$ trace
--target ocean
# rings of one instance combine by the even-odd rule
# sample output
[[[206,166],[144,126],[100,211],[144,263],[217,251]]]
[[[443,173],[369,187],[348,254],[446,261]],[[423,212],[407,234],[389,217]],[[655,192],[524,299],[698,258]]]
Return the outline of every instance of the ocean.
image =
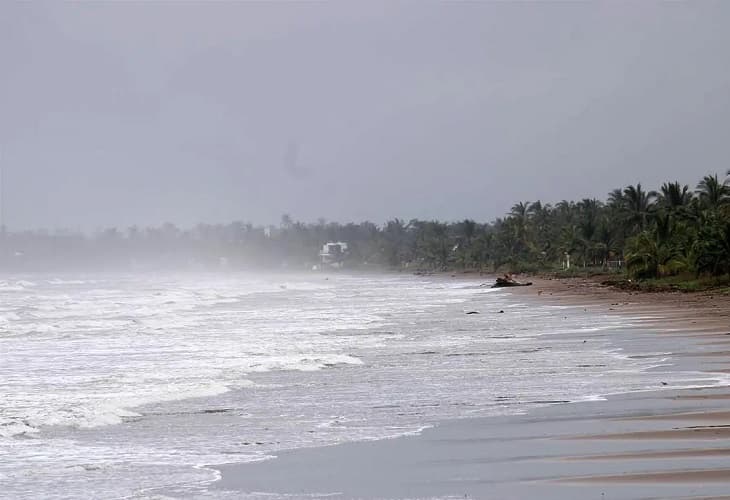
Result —
[[[461,279],[390,274],[311,273],[307,274],[189,273],[38,275],[2,276],[0,288],[0,498],[149,498],[202,496],[218,477],[215,465],[269,459],[279,450],[410,435],[449,419],[523,413],[542,405],[599,399],[609,394],[658,389],[663,381],[674,388],[721,383],[721,375],[673,370],[658,345],[635,335],[642,318],[593,313],[580,307],[556,306],[503,289],[491,290],[489,278]]]

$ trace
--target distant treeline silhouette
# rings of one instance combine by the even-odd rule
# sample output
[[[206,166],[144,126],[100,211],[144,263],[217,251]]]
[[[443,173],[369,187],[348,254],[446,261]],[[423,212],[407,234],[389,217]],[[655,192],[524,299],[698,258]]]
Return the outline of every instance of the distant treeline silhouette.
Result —
[[[730,273],[730,181],[715,174],[703,177],[694,189],[676,182],[666,182],[656,191],[648,191],[640,184],[610,191],[606,201],[587,199],[550,204],[539,202],[517,202],[507,215],[489,223],[479,223],[469,219],[450,223],[428,220],[391,220],[382,225],[371,223],[299,222],[284,214],[278,227],[267,227],[237,222],[224,225],[201,224],[191,229],[183,230],[171,224],[153,228],[106,229],[91,236],[72,232],[9,232],[2,235],[2,266],[25,271],[55,268],[131,269],[152,267],[219,268],[263,268],[310,269],[319,263],[319,250],[327,241],[343,241],[349,243],[345,266],[353,268],[374,267],[415,270],[539,271],[565,267],[569,259],[573,267],[625,267],[631,275],[639,278],[658,277],[683,273],[721,275]]]

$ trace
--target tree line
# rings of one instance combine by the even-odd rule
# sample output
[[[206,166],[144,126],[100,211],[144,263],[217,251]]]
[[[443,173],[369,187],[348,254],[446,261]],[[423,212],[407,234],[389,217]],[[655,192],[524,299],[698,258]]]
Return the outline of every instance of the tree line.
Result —
[[[723,180],[717,174],[704,176],[694,188],[675,182],[665,182],[655,192],[638,184],[611,191],[605,201],[592,198],[548,204],[540,201],[516,203],[508,214],[489,223],[480,223],[470,219],[454,222],[391,219],[381,226],[371,222],[351,223],[326,222],[303,223],[284,214],[278,226],[257,226],[241,222],[215,225],[203,224],[184,230],[170,224],[154,228],[108,229],[89,235],[73,232],[2,232],[2,262],[4,266],[28,270],[55,267],[135,268],[148,266],[310,269],[319,264],[319,250],[328,241],[347,241],[346,266],[354,268],[374,267],[418,271],[444,270],[507,271],[534,271],[576,267],[626,269],[630,275],[639,278],[652,278],[687,273],[718,276],[730,273],[730,173]]]
[[[497,220],[479,235],[476,243],[463,249],[465,263],[486,258],[494,268],[506,267],[515,271],[566,268],[568,260],[581,267],[625,267],[632,276],[639,278],[655,278],[683,273],[722,275],[730,273],[730,180],[721,180],[716,174],[703,177],[694,189],[676,182],[664,182],[658,190],[647,190],[640,184],[612,190],[605,201],[586,198],[576,202],[562,201],[554,205],[539,202],[517,202],[506,217]],[[474,241],[473,235],[467,232],[462,236],[462,241]],[[470,224],[466,221],[461,225],[466,228]]]

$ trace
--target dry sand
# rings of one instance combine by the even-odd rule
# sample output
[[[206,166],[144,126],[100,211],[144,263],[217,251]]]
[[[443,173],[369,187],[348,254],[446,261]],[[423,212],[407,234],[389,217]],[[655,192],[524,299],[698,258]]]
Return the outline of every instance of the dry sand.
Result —
[[[605,286],[600,283],[602,278],[576,278],[562,279],[530,278],[534,286],[512,289],[516,295],[538,297],[543,300],[572,305],[581,305],[598,312],[621,314],[643,314],[647,316],[647,324],[666,326],[668,332],[678,331],[684,335],[701,335],[708,332],[707,338],[717,338],[719,333],[727,333],[730,337],[730,296],[711,292],[684,293],[680,292],[633,292]]]

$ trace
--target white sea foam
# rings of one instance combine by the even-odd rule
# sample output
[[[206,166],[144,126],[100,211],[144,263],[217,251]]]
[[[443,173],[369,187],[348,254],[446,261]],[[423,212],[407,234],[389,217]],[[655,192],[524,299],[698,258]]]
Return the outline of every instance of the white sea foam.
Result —
[[[22,318],[15,312],[9,311],[10,312],[6,312],[0,313],[0,322],[5,323],[18,321]]]
[[[48,496],[61,479],[68,480],[67,497],[108,497],[130,495],[164,484],[183,484],[206,480],[198,465],[263,459],[284,448],[330,444],[351,440],[382,439],[420,431],[443,419],[522,412],[547,400],[593,400],[611,392],[650,390],[664,380],[673,386],[726,383],[728,375],[672,372],[661,367],[671,361],[671,347],[663,345],[661,354],[646,337],[629,330],[622,318],[590,315],[577,308],[557,308],[516,301],[509,292],[485,290],[476,283],[407,277],[323,275],[291,276],[205,275],[183,275],[8,278],[0,282],[0,376],[4,399],[0,411],[0,453],[12,459],[0,461],[0,475],[14,478],[10,496]],[[478,309],[479,315],[463,314]]]
[[[94,281],[78,280],[71,280],[56,278],[53,279],[50,279],[45,282],[51,285],[83,285],[88,284]]]
[[[0,437],[10,437],[31,434],[39,432],[38,429],[22,421],[11,420],[2,416],[0,419]]]

